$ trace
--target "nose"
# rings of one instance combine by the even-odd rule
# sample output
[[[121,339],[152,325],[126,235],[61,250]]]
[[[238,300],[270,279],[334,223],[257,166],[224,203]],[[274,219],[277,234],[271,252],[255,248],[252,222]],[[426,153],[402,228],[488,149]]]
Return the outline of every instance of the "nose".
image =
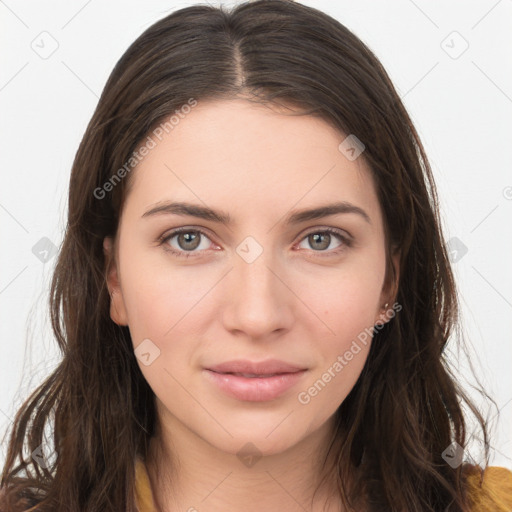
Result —
[[[227,277],[228,281],[225,290],[227,296],[224,302],[223,318],[224,326],[230,332],[243,332],[250,340],[267,339],[278,333],[282,334],[291,328],[294,323],[294,302],[296,298],[287,281],[288,276],[286,270],[279,266],[276,259],[271,257],[271,251],[263,251],[251,264],[235,254],[234,267]]]

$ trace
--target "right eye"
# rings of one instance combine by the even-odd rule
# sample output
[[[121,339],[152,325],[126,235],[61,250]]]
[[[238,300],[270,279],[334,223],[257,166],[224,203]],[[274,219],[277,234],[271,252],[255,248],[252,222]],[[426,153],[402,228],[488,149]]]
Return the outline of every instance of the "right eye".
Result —
[[[188,258],[209,248],[205,247],[199,250],[195,250],[200,248],[203,242],[202,238],[210,240],[208,236],[202,230],[187,228],[178,228],[165,235],[161,240],[162,245],[165,244],[165,249],[179,257],[184,257]]]

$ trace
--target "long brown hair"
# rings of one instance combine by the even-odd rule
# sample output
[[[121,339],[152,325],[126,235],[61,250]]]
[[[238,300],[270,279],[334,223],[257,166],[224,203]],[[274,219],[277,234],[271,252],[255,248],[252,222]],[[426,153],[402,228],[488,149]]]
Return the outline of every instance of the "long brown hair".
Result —
[[[294,104],[304,114],[320,116],[344,134],[354,134],[366,145],[363,156],[372,171],[384,217],[388,249],[388,271],[392,273],[391,252],[394,247],[401,251],[397,300],[403,309],[376,333],[366,364],[354,388],[338,409],[326,473],[335,477],[344,505],[356,504],[363,495],[367,511],[467,511],[462,465],[454,469],[443,459],[443,452],[454,442],[465,448],[468,437],[461,403],[466,402],[482,429],[486,460],[489,446],[486,422],[452,376],[444,356],[444,348],[459,320],[455,285],[440,224],[436,191],[429,163],[417,133],[389,77],[373,53],[342,24],[318,10],[287,0],[260,0],[241,4],[230,10],[201,5],[180,9],[151,26],[125,52],[110,76],[75,157],[70,178],[67,228],[52,281],[50,302],[52,326],[63,357],[57,368],[24,403],[15,417],[1,480],[1,512],[35,511],[100,512],[134,511],[134,462],[136,455],[146,456],[156,421],[154,394],[138,367],[128,329],[111,321],[102,242],[105,236],[114,236],[131,174],[119,172],[152,129],[192,99],[196,100],[234,98],[242,94],[256,102]],[[30,454],[50,444],[57,454],[53,463],[40,465]],[[50,424],[53,435],[50,441],[43,436]],[[344,489],[350,474],[355,486]]]

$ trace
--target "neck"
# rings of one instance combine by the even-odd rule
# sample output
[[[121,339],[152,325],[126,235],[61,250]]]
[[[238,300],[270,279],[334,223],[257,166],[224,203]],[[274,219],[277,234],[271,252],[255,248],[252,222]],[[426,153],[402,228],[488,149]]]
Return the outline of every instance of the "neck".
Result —
[[[291,512],[342,512],[339,493],[332,482],[320,480],[333,427],[333,419],[294,446],[281,453],[263,456],[257,453],[255,448],[247,446],[247,455],[226,452],[218,449],[197,435],[173,417],[158,424],[157,432],[151,441],[146,463],[158,512],[197,512],[204,509],[213,512],[233,512],[243,510],[249,512],[280,512],[284,510]]]

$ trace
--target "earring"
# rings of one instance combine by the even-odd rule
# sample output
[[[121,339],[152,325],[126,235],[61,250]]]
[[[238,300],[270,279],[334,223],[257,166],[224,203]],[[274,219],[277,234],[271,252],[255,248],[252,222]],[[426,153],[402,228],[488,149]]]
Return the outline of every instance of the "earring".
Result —
[[[387,318],[387,314],[386,314],[389,303],[387,303],[385,304],[384,305],[382,309],[385,311],[385,315]],[[376,324],[375,323],[374,327],[380,328],[387,322],[381,323],[380,322]],[[378,326],[380,327],[377,327]]]

